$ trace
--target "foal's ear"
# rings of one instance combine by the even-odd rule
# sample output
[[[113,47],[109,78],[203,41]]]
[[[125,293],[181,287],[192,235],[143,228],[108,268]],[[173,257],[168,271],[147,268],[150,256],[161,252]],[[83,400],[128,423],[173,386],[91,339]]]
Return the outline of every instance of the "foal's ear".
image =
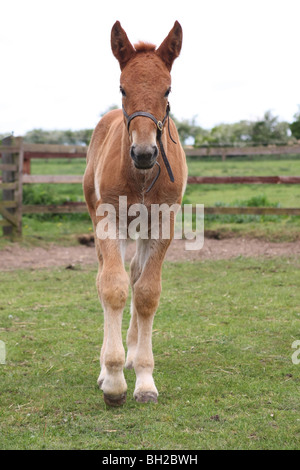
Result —
[[[122,70],[133,55],[134,55],[135,51],[126,34],[119,21],[117,21],[112,28],[111,35],[111,44],[112,52],[119,62],[121,69]]]
[[[157,50],[156,52],[166,65],[169,71],[171,71],[172,65],[175,59],[179,56],[182,44],[182,30],[181,26],[177,20],[172,29],[168,35]]]

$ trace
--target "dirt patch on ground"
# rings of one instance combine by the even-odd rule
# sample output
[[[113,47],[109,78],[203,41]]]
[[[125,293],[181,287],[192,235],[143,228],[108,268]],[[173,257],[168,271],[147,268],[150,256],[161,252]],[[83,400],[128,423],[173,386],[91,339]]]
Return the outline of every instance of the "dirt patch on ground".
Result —
[[[203,260],[207,260],[228,259],[240,256],[249,257],[271,257],[284,256],[291,257],[300,256],[300,241],[285,243],[271,243],[263,240],[240,238],[232,238],[219,240],[215,239],[206,238],[203,248],[198,251],[186,251],[184,240],[174,240],[168,251],[166,259],[170,261]],[[25,248],[17,244],[6,248],[0,251],[0,270],[5,271],[10,271],[16,269],[24,269],[28,268],[37,269],[59,266],[63,266],[70,269],[77,264],[97,264],[95,249],[91,242],[87,245],[82,245],[66,247],[55,245],[51,245],[46,248],[39,247],[29,248]],[[126,260],[129,261],[132,257],[135,250],[135,242],[130,242],[127,247]]]

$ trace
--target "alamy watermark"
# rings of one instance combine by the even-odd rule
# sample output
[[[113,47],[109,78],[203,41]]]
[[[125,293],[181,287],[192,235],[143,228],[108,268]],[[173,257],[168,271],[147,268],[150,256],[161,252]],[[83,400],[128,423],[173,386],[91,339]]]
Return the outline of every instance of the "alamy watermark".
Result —
[[[114,205],[105,203],[98,206],[96,215],[101,218],[96,227],[96,234],[99,239],[119,239],[124,240],[129,238],[135,240],[138,238],[145,239],[169,239],[174,226],[174,239],[185,239],[185,250],[199,250],[203,247],[204,241],[204,204],[196,204],[194,208],[192,204],[186,204],[182,206],[178,204],[169,205],[165,203],[163,204],[152,204],[149,206],[139,203],[128,205],[127,196],[119,196],[119,203],[117,209]]]
[[[300,340],[297,340],[292,343],[292,348],[297,350],[292,354],[292,361],[294,365],[299,365],[300,363]]]
[[[5,344],[1,339],[0,341],[0,364],[6,364],[6,351]]]

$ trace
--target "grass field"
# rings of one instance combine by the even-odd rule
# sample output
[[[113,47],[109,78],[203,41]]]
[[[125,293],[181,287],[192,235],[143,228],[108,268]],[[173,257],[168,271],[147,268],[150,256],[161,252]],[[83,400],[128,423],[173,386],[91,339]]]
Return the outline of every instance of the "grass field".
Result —
[[[299,320],[300,316],[299,259],[235,259],[230,261],[177,263],[166,263],[163,272],[163,291],[160,307],[154,322],[153,345],[156,362],[155,378],[160,394],[158,404],[138,404],[133,400],[134,372],[126,371],[128,394],[127,403],[119,409],[108,409],[96,384],[103,319],[95,288],[96,267],[78,267],[74,270],[61,269],[28,271],[0,272],[0,339],[6,343],[8,363],[0,366],[0,449],[7,449],[241,449],[299,449],[300,429],[299,398],[300,366],[292,363],[292,343],[300,337]],[[124,315],[124,340],[129,320],[129,299]]]

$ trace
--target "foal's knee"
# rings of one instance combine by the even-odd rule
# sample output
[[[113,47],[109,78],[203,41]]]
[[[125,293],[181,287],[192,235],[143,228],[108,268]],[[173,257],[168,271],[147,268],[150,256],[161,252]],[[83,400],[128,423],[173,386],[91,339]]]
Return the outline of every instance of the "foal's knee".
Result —
[[[158,307],[161,291],[161,283],[152,283],[150,278],[146,284],[139,281],[135,284],[134,293],[134,300],[135,306],[139,314],[147,316],[154,314]]]
[[[125,305],[128,294],[128,290],[129,282],[128,276],[125,270],[118,272],[111,272],[103,271],[98,277],[97,281],[99,293],[101,300],[105,306],[108,306],[114,310],[123,309]]]

